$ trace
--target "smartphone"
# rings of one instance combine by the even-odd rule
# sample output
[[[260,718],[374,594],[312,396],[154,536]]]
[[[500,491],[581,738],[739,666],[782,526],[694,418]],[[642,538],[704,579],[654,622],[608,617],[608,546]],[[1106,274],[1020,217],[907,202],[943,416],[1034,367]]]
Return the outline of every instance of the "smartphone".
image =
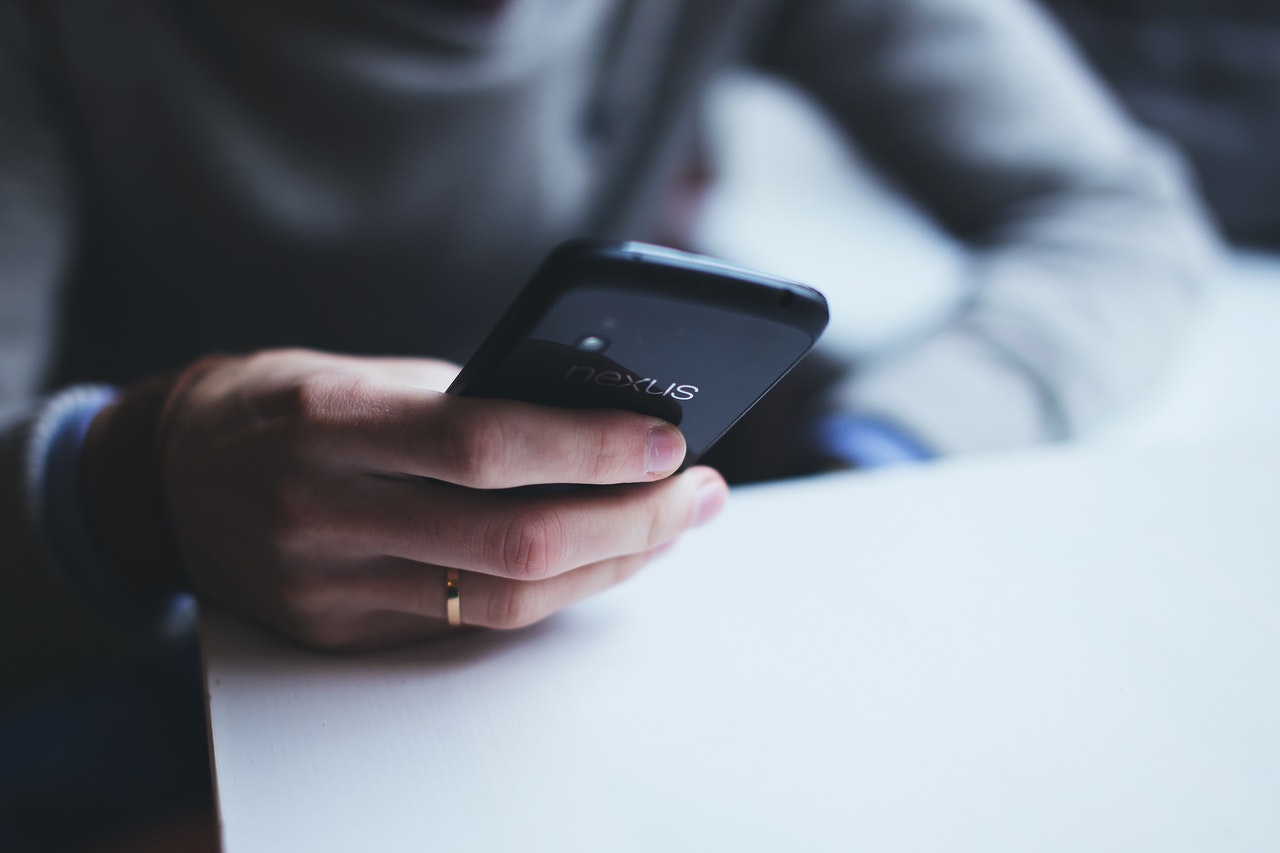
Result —
[[[474,397],[497,397],[564,407],[625,409],[662,418],[681,428],[687,444],[685,466],[692,464],[811,350],[829,321],[826,298],[810,287],[694,254],[642,243],[575,240],[555,248],[449,388],[449,393]]]

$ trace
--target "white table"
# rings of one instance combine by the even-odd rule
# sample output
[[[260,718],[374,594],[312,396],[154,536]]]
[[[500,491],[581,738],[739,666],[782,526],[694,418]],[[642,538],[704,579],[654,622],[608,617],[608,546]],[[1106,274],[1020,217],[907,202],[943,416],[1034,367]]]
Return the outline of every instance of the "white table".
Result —
[[[632,582],[523,633],[477,636],[370,656],[339,658],[309,654],[217,613],[203,620],[217,784],[227,853],[258,851],[584,850],[1135,851],[1276,851],[1280,844],[1280,382],[1280,263],[1245,257],[1168,386],[1119,424],[1079,446],[738,492],[723,516]],[[933,286],[951,259],[926,225],[904,211],[901,230],[877,236],[876,246],[903,244],[923,265],[899,304],[863,306],[849,317],[882,317],[849,333],[873,346],[955,298]],[[724,195],[706,240],[733,255],[730,244],[804,247],[803,234],[759,244],[732,212],[760,208]],[[743,156],[767,154],[768,133],[733,133],[733,139],[764,140]],[[841,202],[818,218],[837,230]],[[805,251],[815,282],[824,274],[816,253]],[[801,194],[806,212],[826,172]],[[785,258],[754,260],[801,275]],[[874,197],[861,185],[849,197]]]
[[[1195,450],[1039,452],[741,491],[722,517],[631,583],[524,633],[476,636],[370,656],[339,658],[308,654],[222,616],[207,616],[204,627],[213,747],[226,850],[811,850],[1276,850],[1280,841],[1280,454],[1266,438]]]

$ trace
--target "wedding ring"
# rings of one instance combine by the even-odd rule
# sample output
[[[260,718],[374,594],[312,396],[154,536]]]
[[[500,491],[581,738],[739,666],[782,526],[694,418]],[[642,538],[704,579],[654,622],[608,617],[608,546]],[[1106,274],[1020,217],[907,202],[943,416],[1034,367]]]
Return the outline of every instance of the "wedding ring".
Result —
[[[455,627],[461,625],[460,598],[460,591],[459,587],[460,577],[459,570],[451,568],[446,571],[446,611],[448,624]]]

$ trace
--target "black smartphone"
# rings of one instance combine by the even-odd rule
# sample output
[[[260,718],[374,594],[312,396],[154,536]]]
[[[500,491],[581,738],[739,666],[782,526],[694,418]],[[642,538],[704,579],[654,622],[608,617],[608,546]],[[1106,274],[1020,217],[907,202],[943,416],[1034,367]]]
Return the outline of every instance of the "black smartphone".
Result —
[[[826,299],[813,288],[695,254],[642,243],[575,240],[555,248],[452,384],[448,392],[465,396],[505,398],[565,407],[625,409],[662,418],[679,427],[687,443],[686,467],[698,459],[812,348],[829,321]]]

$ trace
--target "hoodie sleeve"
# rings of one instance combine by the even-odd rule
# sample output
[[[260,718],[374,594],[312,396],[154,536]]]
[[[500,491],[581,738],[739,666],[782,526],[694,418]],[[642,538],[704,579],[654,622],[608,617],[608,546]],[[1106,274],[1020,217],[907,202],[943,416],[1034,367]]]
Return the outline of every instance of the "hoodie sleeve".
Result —
[[[765,67],[792,80],[817,98],[881,168],[967,246],[968,298],[952,317],[919,339],[867,365],[837,387],[830,408],[884,420],[910,431],[924,445],[943,453],[1001,448],[1079,435],[1140,394],[1170,361],[1211,281],[1216,242],[1175,153],[1127,119],[1040,9],[1018,0],[804,0],[786,3],[761,57]]]
[[[0,3],[0,662],[0,711],[29,700],[72,674],[101,665],[143,642],[148,630],[111,616],[82,582],[66,572],[52,554],[45,532],[51,484],[61,470],[74,486],[79,449],[66,441],[107,392],[102,389],[72,388],[42,399],[39,388],[55,332],[57,299],[74,255],[77,200],[72,160],[57,106],[57,83],[49,63],[50,48],[26,11],[35,4]]]

